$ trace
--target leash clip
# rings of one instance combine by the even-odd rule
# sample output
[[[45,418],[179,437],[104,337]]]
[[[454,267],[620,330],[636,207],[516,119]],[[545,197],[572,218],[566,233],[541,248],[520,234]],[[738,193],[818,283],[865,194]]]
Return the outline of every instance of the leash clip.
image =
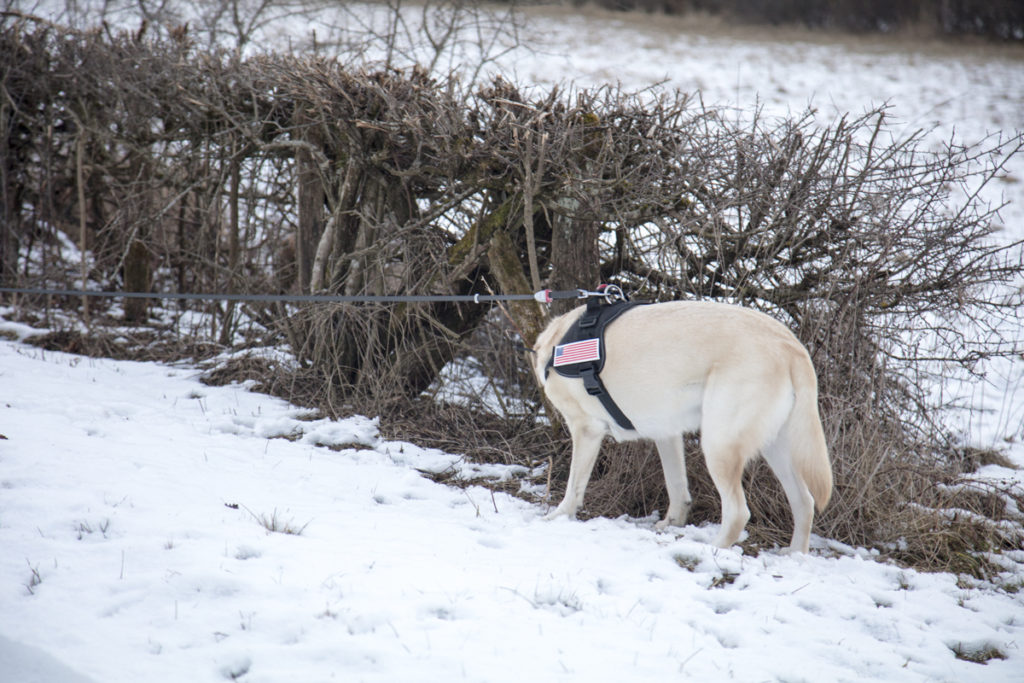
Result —
[[[606,304],[612,304],[621,301],[629,301],[620,286],[613,284],[602,284],[598,286],[596,291],[590,291],[583,289],[578,290],[578,299],[597,298],[604,298]]]
[[[574,290],[565,290],[553,291],[549,289],[541,290],[532,295],[533,299],[541,303],[550,303],[555,300],[572,298],[575,292],[575,299],[603,298],[608,305],[620,301],[627,301],[629,300],[619,285],[609,284],[600,284],[595,292],[581,288]]]

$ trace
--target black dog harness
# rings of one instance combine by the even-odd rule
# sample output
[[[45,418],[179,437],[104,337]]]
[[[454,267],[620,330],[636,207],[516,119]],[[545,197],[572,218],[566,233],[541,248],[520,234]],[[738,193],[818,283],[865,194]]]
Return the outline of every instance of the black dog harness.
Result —
[[[545,376],[552,367],[560,376],[571,378],[581,378],[588,393],[596,397],[619,426],[627,430],[635,430],[634,425],[617,405],[605,387],[599,376],[605,361],[605,350],[604,334],[606,327],[623,313],[633,307],[645,303],[620,300],[609,303],[598,297],[588,298],[586,310],[570,328],[555,347],[545,369]]]

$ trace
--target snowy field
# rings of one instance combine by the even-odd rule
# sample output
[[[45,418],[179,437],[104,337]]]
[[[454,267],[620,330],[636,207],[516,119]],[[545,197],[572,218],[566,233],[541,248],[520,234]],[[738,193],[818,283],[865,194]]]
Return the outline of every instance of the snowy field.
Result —
[[[713,526],[657,535],[650,520],[542,521],[542,508],[476,487],[464,491],[434,483],[417,472],[455,466],[457,458],[410,444],[381,441],[374,422],[357,416],[341,422],[304,421],[302,411],[240,387],[206,387],[189,367],[86,359],[0,340],[0,679],[7,683],[187,681],[624,681],[628,680],[939,681],[1019,681],[1024,667],[1024,596],[960,587],[955,576],[922,574],[875,562],[869,555],[818,539],[810,557],[788,557],[767,552],[756,558],[710,547]],[[956,658],[993,649],[1008,657],[981,665]]]
[[[105,683],[149,681],[623,681],[650,680],[829,681],[1024,681],[1024,591],[1014,594],[881,564],[866,552],[817,538],[808,558],[766,553],[754,558],[709,546],[714,527],[692,527],[656,535],[652,520],[542,521],[543,508],[478,488],[462,490],[435,484],[420,472],[467,466],[456,456],[380,439],[375,420],[357,416],[338,422],[308,419],[303,411],[239,387],[204,387],[194,367],[96,360],[43,351],[14,341],[31,331],[7,321],[1,309],[0,348],[0,683]],[[875,39],[825,39],[814,34],[696,29],[680,20],[590,12],[582,16],[536,9],[524,36],[535,50],[508,53],[499,65],[522,83],[622,84],[627,90],[664,82],[743,113],[759,103],[772,113],[799,112],[813,104],[823,121],[889,102],[897,135],[936,125],[935,143],[954,133],[965,142],[1024,127],[1024,50],[987,46],[948,48],[937,43]],[[999,445],[1024,466],[1024,362],[1001,364],[973,389],[969,433],[978,445]],[[1007,239],[1024,239],[1024,160],[1018,157],[992,189],[1013,202],[1002,215]],[[307,29],[293,24],[267,37],[298,39]],[[1021,477],[1019,472],[988,468],[990,477]],[[1006,657],[975,664],[995,651]]]

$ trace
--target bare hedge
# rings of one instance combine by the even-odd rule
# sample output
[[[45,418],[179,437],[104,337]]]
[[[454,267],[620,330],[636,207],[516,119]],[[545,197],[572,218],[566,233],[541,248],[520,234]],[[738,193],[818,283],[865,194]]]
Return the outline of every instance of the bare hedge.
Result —
[[[823,415],[836,469],[835,501],[820,521],[819,532],[847,542],[878,545],[920,564],[983,572],[975,553],[1020,543],[1021,490],[963,480],[977,462],[943,428],[930,395],[935,372],[971,372],[981,360],[1020,352],[1002,339],[998,322],[1021,310],[1004,286],[1024,271],[1020,244],[997,244],[990,234],[998,208],[980,202],[978,192],[1022,146],[1021,136],[931,150],[922,134],[892,138],[884,109],[819,125],[810,114],[786,119],[726,115],[685,94],[606,89],[538,92],[499,79],[473,93],[422,71],[358,71],[326,58],[265,55],[243,60],[233,53],[197,49],[184,30],[165,40],[76,32],[8,15],[0,25],[0,138],[3,223],[0,229],[0,280],[6,285],[38,284],[192,292],[482,293],[593,286],[606,280],[649,300],[713,297],[760,308],[787,322],[809,347],[820,377]],[[511,345],[501,342],[503,327],[530,343],[548,314],[532,303],[502,311],[452,304],[286,308],[202,305],[203,337],[227,346],[246,333],[251,343],[289,345],[295,367],[264,370],[264,386],[332,413],[388,411],[405,430],[457,450],[534,466],[550,457],[558,486],[565,439],[536,425],[543,404]],[[664,506],[664,489],[649,451],[631,445],[600,465],[588,503],[590,513],[644,515]],[[467,363],[472,356],[506,402],[505,421],[481,402],[462,409],[419,399],[454,358]],[[771,543],[788,524],[783,498],[769,487],[754,499],[754,542]],[[694,521],[718,517],[709,480],[696,474]],[[112,311],[145,323],[149,308]],[[112,313],[94,302],[86,320]],[[952,509],[985,510],[984,515],[949,515]],[[24,309],[45,304],[20,298]]]

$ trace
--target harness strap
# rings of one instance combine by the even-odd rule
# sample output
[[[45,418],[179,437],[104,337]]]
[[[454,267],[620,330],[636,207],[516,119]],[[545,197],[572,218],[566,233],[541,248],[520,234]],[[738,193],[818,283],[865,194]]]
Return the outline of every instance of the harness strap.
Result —
[[[644,302],[630,302],[624,299],[611,303],[597,297],[588,299],[586,309],[580,317],[561,339],[558,345],[562,345],[586,338],[598,338],[601,358],[554,367],[554,352],[549,359],[544,373],[554,368],[557,373],[565,377],[582,379],[587,393],[597,398],[608,413],[621,428],[628,430],[635,430],[635,426],[618,406],[599,377],[604,365],[605,355],[604,332],[606,327],[625,311]]]
[[[635,426],[617,405],[601,380],[593,364],[580,370],[580,376],[589,395],[596,396],[610,416],[623,428],[627,430],[635,430]]]

